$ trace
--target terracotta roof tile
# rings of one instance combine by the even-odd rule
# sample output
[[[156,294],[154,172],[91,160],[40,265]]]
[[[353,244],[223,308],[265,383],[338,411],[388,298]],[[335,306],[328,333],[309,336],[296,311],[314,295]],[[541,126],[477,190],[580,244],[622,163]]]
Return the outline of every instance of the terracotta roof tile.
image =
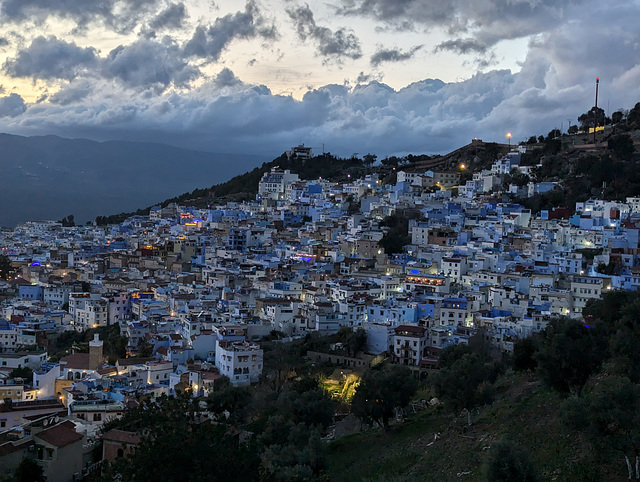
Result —
[[[69,422],[64,422],[51,428],[42,431],[34,435],[34,438],[39,439],[51,445],[61,448],[81,440],[85,437],[75,431],[73,423]]]

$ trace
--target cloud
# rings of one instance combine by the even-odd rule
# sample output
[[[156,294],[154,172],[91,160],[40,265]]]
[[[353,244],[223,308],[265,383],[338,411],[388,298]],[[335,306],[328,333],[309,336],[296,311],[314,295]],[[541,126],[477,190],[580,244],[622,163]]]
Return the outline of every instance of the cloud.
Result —
[[[599,74],[601,103],[614,109],[632,107],[640,98],[640,50],[637,33],[640,16],[638,1],[613,0],[574,7],[569,2],[558,2],[558,13],[572,9],[572,17],[532,37],[518,73],[503,69],[478,73],[465,80],[451,83],[429,78],[396,90],[381,82],[384,71],[377,68],[373,77],[359,68],[343,75],[356,80],[311,89],[301,100],[271,92],[268,87],[244,82],[230,69],[221,64],[210,78],[188,63],[220,57],[234,39],[263,38],[261,32],[270,25],[249,4],[244,11],[228,15],[201,29],[203,37],[202,50],[185,59],[186,45],[169,39],[139,39],[95,60],[95,70],[88,72],[82,63],[72,65],[79,73],[56,93],[52,84],[48,100],[26,107],[21,97],[4,97],[0,131],[29,135],[53,133],[69,137],[158,141],[195,149],[225,152],[259,153],[268,160],[302,141],[309,145],[324,143],[329,151],[347,156],[354,152],[375,152],[380,156],[413,152],[444,153],[468,143],[474,136],[489,141],[504,141],[504,133],[511,130],[514,142],[547,132],[587,111],[593,103],[593,81]],[[486,23],[468,24],[469,33],[453,35],[438,48],[443,51],[480,53],[480,44],[488,47],[483,58],[502,49],[483,37],[492,33]],[[288,13],[299,37],[319,46],[322,38],[309,7],[299,7]],[[505,7],[497,1],[475,3],[468,8],[485,11],[493,4],[497,16],[510,5],[536,9],[539,4],[550,10],[552,1],[529,2],[504,0]],[[401,18],[392,9],[404,12],[402,19],[409,18],[409,9],[422,3],[415,0],[401,0],[385,4],[390,18]],[[409,50],[379,48],[381,62],[408,54]],[[44,57],[43,75],[57,74]],[[522,20],[514,20],[516,27],[506,26],[506,35],[513,35]],[[263,59],[252,51],[236,65],[254,57]],[[459,12],[461,2],[445,2]],[[472,15],[464,11],[460,25]],[[371,7],[379,8],[381,2],[371,0]],[[430,21],[415,16],[425,26]],[[40,68],[32,67],[29,72],[40,72]],[[354,8],[364,3],[354,0]]]
[[[372,66],[377,66],[384,62],[399,62],[411,59],[422,47],[422,45],[412,47],[408,52],[403,52],[398,49],[385,49],[379,48],[371,57],[370,62]]]
[[[0,48],[5,47],[9,45],[9,41],[4,37],[0,37]]]
[[[17,94],[13,93],[9,95],[4,97],[0,97],[0,117],[15,117],[20,115],[24,113],[27,108],[25,103],[21,96]]]
[[[318,26],[315,21],[313,13],[308,5],[287,9],[288,16],[293,20],[296,31],[299,38],[304,41],[310,38],[316,42],[318,54],[324,57],[336,59],[346,58],[355,59],[362,57],[362,51],[358,37],[351,31],[344,28],[340,28],[334,31],[326,27]]]
[[[102,72],[104,76],[115,79],[127,86],[135,88],[156,88],[161,92],[173,83],[178,86],[184,86],[199,76],[200,72],[198,68],[190,65],[182,58],[179,46],[167,37],[161,42],[145,39],[140,39],[126,46],[120,46],[112,50],[102,62]]]
[[[470,2],[463,0],[440,1],[424,0],[342,0],[341,6],[337,9],[338,13],[347,16],[356,16],[371,17],[388,25],[400,27],[404,29],[420,27],[429,29],[438,28],[456,37],[462,32],[484,45],[491,46],[504,39],[524,38],[531,35],[548,31],[565,22],[570,15],[585,8],[583,4],[593,2],[593,0],[477,0]]]
[[[113,1],[107,0],[85,1],[87,0],[4,0],[0,7],[0,12],[5,20],[16,20],[20,21],[29,20],[33,20],[39,22],[52,15],[73,20],[79,24],[85,25],[93,19],[98,17],[107,18],[111,17],[113,8]]]
[[[217,88],[229,87],[238,85],[242,84],[242,81],[236,77],[234,73],[228,68],[224,68],[218,73],[213,82]]]
[[[182,27],[183,23],[187,16],[185,4],[181,2],[176,4],[170,4],[166,9],[162,11],[149,23],[149,27],[155,30],[160,29],[178,29]]]
[[[365,74],[362,70],[358,75],[357,80],[356,78],[356,83],[360,84],[365,83],[372,79],[372,75],[370,74]]]
[[[136,27],[145,18],[156,9],[162,0],[67,0],[2,0],[0,7],[0,16],[2,23],[11,22],[17,23],[28,22],[40,24],[51,17],[74,21],[76,25],[76,32],[86,31],[87,27],[93,23],[101,24],[119,33],[128,33]]]
[[[27,77],[43,79],[71,79],[84,69],[97,63],[96,51],[91,48],[82,48],[73,43],[58,39],[54,36],[46,37],[41,36],[34,39],[28,48],[18,51],[16,57],[6,60],[3,66],[4,72],[13,77]]]
[[[63,106],[79,102],[83,100],[93,92],[94,84],[87,79],[83,79],[78,82],[64,86],[56,93],[48,97],[49,102]]]
[[[447,50],[456,52],[460,54],[466,54],[471,52],[480,53],[485,53],[487,50],[487,46],[475,39],[471,38],[466,38],[462,39],[458,39],[445,41],[437,45],[434,49],[434,53],[440,51]]]
[[[278,36],[275,26],[267,24],[254,1],[247,1],[245,11],[217,18],[211,26],[198,26],[190,40],[184,46],[185,56],[203,58],[213,61],[217,61],[222,53],[234,39],[251,39],[255,38],[274,39]]]
[[[141,34],[147,38],[155,38],[158,30],[176,30],[184,27],[184,23],[188,16],[184,3],[180,2],[181,3],[171,4],[151,19],[146,27],[142,29]]]

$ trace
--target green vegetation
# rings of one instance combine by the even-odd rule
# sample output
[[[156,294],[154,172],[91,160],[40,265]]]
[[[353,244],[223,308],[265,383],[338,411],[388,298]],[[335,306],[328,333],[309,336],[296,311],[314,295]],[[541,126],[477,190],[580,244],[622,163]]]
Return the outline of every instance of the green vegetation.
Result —
[[[13,266],[9,257],[3,254],[0,254],[0,279],[6,280],[12,277],[15,273],[15,269]]]
[[[49,350],[51,360],[56,361],[65,356],[71,353],[71,349],[82,352],[87,352],[89,342],[93,339],[95,334],[98,334],[103,342],[103,353],[110,364],[115,364],[118,358],[126,358],[127,337],[120,334],[119,324],[89,329],[82,332],[72,331],[66,331],[62,333],[55,339],[54,344]]]
[[[32,457],[24,457],[16,469],[15,474],[14,474],[16,482],[45,482],[46,480],[43,469]]]
[[[16,368],[12,370],[9,374],[9,378],[23,378],[26,382],[31,383],[33,376],[33,370],[28,367],[19,367],[21,368]]]
[[[396,211],[391,215],[385,218],[381,221],[380,226],[388,228],[379,243],[379,245],[387,254],[400,253],[404,252],[404,246],[411,243],[411,238],[409,232],[409,221],[413,219],[418,219],[421,215],[420,211],[413,209],[401,210]]]
[[[417,389],[417,382],[407,367],[396,365],[388,370],[369,370],[362,379],[352,400],[352,412],[367,423],[376,422],[386,433],[389,429],[389,422],[396,409],[407,407]]]
[[[531,482],[538,480],[537,472],[530,459],[529,455],[520,448],[508,441],[499,441],[491,446],[485,462],[485,468],[487,480],[498,482],[510,482],[514,481]]]

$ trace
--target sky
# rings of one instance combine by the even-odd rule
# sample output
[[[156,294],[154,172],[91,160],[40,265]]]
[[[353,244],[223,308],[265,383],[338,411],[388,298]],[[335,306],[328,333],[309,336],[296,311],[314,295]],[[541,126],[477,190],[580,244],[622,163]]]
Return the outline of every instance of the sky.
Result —
[[[476,139],[504,143],[510,131],[514,143],[556,128],[565,130],[594,105],[595,77],[600,76],[599,106],[609,113],[633,107],[640,97],[640,0],[334,0],[326,2],[303,2],[295,0],[0,0],[0,132],[24,135],[57,135],[73,138],[162,142],[191,149],[264,155],[267,160],[300,143],[339,155],[445,153]]]

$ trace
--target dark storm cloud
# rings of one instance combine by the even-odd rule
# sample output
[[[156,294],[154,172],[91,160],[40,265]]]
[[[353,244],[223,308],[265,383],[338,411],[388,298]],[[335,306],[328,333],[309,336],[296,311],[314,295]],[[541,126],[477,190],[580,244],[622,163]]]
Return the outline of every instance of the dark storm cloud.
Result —
[[[327,148],[339,155],[361,152],[389,153],[446,152],[468,143],[474,137],[503,143],[505,132],[513,132],[514,142],[548,132],[564,119],[575,118],[589,108],[593,99],[593,78],[601,75],[601,93],[612,108],[631,108],[640,98],[640,50],[636,39],[640,15],[639,0],[610,0],[606,3],[593,1],[587,8],[575,8],[569,21],[533,38],[518,73],[503,69],[480,73],[463,81],[448,83],[435,79],[419,80],[398,91],[362,73],[356,86],[332,84],[312,90],[300,100],[270,92],[268,87],[243,83],[229,70],[219,68],[218,76],[185,90],[167,88],[178,79],[198,75],[179,60],[182,49],[173,42],[140,41],[114,51],[107,60],[99,60],[101,78],[87,79],[94,88],[87,93],[84,74],[71,81],[48,101],[26,107],[20,97],[3,100],[4,117],[0,118],[0,131],[29,135],[54,133],[65,136],[158,141],[196,149],[258,153],[274,157],[301,140],[315,146],[325,141]],[[450,38],[469,38],[486,45],[490,53],[492,44],[475,33],[490,34],[484,23],[471,32]],[[497,34],[513,35],[526,19],[521,19]],[[498,6],[498,2],[467,3],[470,10]],[[308,16],[300,34],[313,41]],[[420,1],[386,3],[389,8],[405,8]],[[547,0],[538,4],[551,5]]]
[[[318,54],[324,57],[340,59],[345,58],[357,59],[362,57],[362,51],[359,40],[353,32],[344,28],[340,28],[334,32],[330,29],[316,24],[313,13],[308,5],[287,9],[288,16],[293,20],[298,37],[305,42],[308,38],[316,41]]]
[[[144,18],[157,8],[161,0],[129,0],[125,1],[115,0],[2,0],[0,7],[0,21],[12,21],[17,22],[30,21],[39,23],[50,17],[56,17],[71,20],[76,23],[79,30],[84,30],[90,23],[99,22],[118,32],[124,33],[129,31],[137,25]]]
[[[3,71],[13,77],[28,77],[42,79],[72,79],[82,70],[97,63],[96,51],[91,48],[81,48],[75,44],[58,39],[54,36],[46,37],[41,36],[34,39],[29,47],[17,52],[16,57],[8,59],[3,66]]]
[[[428,28],[439,27],[450,34],[455,35],[464,32],[476,38],[484,45],[491,46],[503,39],[521,38],[533,34],[548,31],[566,20],[567,10],[591,0],[475,0],[471,2],[464,0],[438,1],[426,0],[342,0],[342,5],[337,10],[341,15],[371,17],[383,22],[405,29],[419,26]]]
[[[171,29],[177,29],[183,27],[183,21],[188,17],[184,3],[182,3],[172,4],[153,18],[149,24],[150,28],[155,29],[162,29],[166,28]]]
[[[0,117],[14,117],[18,116],[26,111],[26,105],[24,101],[20,95],[13,93],[8,96],[0,97]]]
[[[93,1],[79,0],[3,0],[0,8],[0,12],[5,20],[19,20],[17,21],[30,20],[41,21],[51,15],[71,19],[81,25],[85,25],[97,17],[105,18],[110,17],[113,7],[113,0],[97,0]]]
[[[421,45],[414,47],[407,52],[403,52],[398,49],[379,49],[371,56],[370,60],[371,66],[377,66],[384,62],[399,62],[408,60],[412,58],[422,47]]]
[[[445,41],[439,44],[434,48],[434,52],[445,50],[453,51],[461,54],[474,53],[485,53],[487,50],[487,46],[477,40],[470,38],[466,38],[464,39],[458,39]]]
[[[254,1],[247,1],[245,11],[227,15],[216,19],[212,25],[197,27],[192,37],[184,46],[184,54],[190,57],[204,58],[216,62],[225,48],[235,39],[251,39],[255,38],[274,39],[278,36],[275,26],[267,24]]]
[[[166,38],[161,42],[145,39],[141,39],[126,46],[120,46],[111,51],[103,62],[103,74],[107,77],[114,78],[126,85],[133,88],[153,88],[162,91],[172,83],[178,86],[184,86],[200,75],[200,70],[188,64],[180,55],[180,48],[172,41]]]

